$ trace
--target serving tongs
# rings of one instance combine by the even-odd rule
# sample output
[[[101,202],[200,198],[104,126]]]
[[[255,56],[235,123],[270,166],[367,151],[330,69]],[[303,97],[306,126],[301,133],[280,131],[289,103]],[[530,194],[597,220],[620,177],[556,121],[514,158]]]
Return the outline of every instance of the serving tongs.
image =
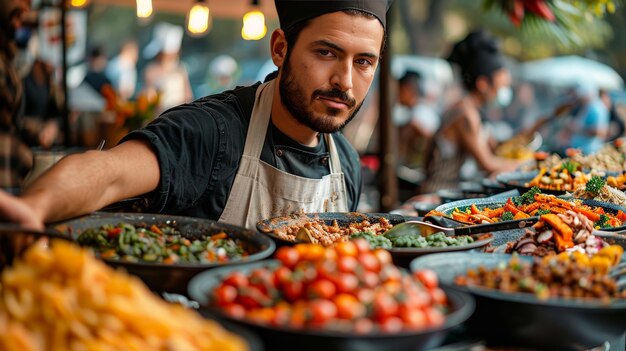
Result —
[[[448,236],[469,235],[473,234],[493,232],[526,228],[537,222],[540,217],[531,217],[523,219],[491,223],[473,225],[447,217],[441,216],[426,216],[423,221],[407,221],[397,224],[386,232],[385,235],[391,235],[395,236],[413,233],[417,230],[422,236],[427,236],[438,232],[442,232]],[[437,224],[431,223],[436,222]]]

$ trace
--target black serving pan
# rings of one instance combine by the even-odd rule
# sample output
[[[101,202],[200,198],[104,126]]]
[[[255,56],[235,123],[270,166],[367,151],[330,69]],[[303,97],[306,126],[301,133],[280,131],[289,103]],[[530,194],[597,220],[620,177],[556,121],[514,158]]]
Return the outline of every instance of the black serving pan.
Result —
[[[462,323],[471,315],[474,308],[473,299],[468,294],[444,288],[452,307],[443,326],[415,332],[405,332],[394,334],[382,334],[378,333],[363,335],[330,331],[274,327],[231,318],[216,308],[209,307],[209,295],[226,276],[234,271],[247,273],[257,268],[266,267],[275,267],[279,261],[269,260],[260,262],[255,262],[235,267],[223,267],[202,273],[193,278],[189,285],[189,296],[194,300],[200,303],[202,311],[212,318],[219,320],[225,320],[248,328],[261,337],[267,350],[278,351],[372,351],[384,350],[405,351],[427,350],[437,346],[442,342],[449,331]]]
[[[477,206],[480,209],[487,207],[491,208],[503,206],[507,200],[503,198],[499,199],[486,199],[469,199],[461,200],[440,205],[434,210],[450,216],[455,208],[464,209],[469,207],[473,204]],[[620,210],[626,213],[626,208],[615,204],[593,200],[594,199],[579,199],[584,204],[590,206],[603,208],[606,212],[615,214]],[[602,228],[603,231],[619,231],[626,230],[626,224],[619,227],[607,228]],[[562,198],[567,200],[569,198],[563,197]],[[434,223],[440,225],[443,223]]]
[[[581,350],[602,345],[605,341],[614,339],[626,332],[626,299],[616,300],[607,306],[598,301],[581,301],[562,299],[539,300],[533,294],[513,293],[506,293],[490,289],[461,287],[454,284],[454,278],[458,275],[465,274],[468,268],[475,268],[479,266],[494,267],[506,264],[512,255],[499,254],[463,253],[459,252],[420,257],[411,262],[411,269],[433,269],[438,275],[441,286],[472,294],[476,300],[476,311],[466,324],[469,332],[473,335],[483,338],[491,345],[524,347],[545,350]],[[532,260],[531,257],[519,256],[524,260]]]
[[[247,262],[261,260],[271,255],[275,249],[275,243],[267,237],[255,231],[206,219],[178,216],[154,214],[122,213],[110,213],[98,212],[90,215],[53,225],[50,229],[67,234],[75,241],[84,230],[91,228],[97,228],[107,224],[117,225],[122,222],[134,225],[152,224],[161,225],[167,224],[176,228],[188,239],[193,239],[203,235],[210,235],[224,231],[229,237],[238,239],[248,244],[248,247],[253,253],[241,260],[236,260],[225,263],[208,263],[204,264],[192,263],[181,263],[171,264],[140,262],[127,262],[105,259],[106,263],[114,267],[120,267],[142,279],[151,290],[158,292],[166,292],[186,294],[188,281],[195,275],[205,270],[225,265],[235,265]]]
[[[386,213],[332,212],[325,213],[319,213],[297,214],[269,219],[264,220],[257,223],[257,229],[261,232],[266,234],[276,241],[278,246],[293,245],[297,243],[280,238],[274,231],[288,226],[302,226],[306,223],[312,220],[323,220],[328,226],[335,222],[341,227],[350,225],[352,223],[360,223],[365,220],[376,223],[382,218],[387,219],[393,226],[411,220],[416,220],[419,218]],[[459,246],[439,247],[417,248],[396,248],[388,249],[392,256],[394,263],[399,266],[407,267],[412,259],[422,255],[454,251],[459,251],[477,249],[487,245],[493,240],[491,236],[473,234],[475,241],[467,245]]]
[[[508,189],[516,189],[523,193],[531,189],[533,187],[528,187],[525,185],[533,179],[539,172],[535,170],[535,171],[522,172],[522,171],[505,172],[501,173],[496,176],[496,180]],[[566,193],[565,189],[561,191],[555,190],[541,189],[542,193],[549,194],[558,195],[562,195]]]

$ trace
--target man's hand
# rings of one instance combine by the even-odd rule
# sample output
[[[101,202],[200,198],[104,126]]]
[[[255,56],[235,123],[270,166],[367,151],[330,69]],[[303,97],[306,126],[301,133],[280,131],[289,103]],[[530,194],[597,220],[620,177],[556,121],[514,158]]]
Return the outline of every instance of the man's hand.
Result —
[[[43,220],[37,216],[37,215],[26,203],[19,198],[0,190],[0,221],[16,223],[21,225],[25,228],[36,230],[44,230],[44,225]]]

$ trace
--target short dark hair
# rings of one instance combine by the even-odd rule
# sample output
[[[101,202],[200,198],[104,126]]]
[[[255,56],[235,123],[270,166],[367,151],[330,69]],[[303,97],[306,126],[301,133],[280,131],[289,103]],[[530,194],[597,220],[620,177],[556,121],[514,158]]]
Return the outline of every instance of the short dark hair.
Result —
[[[288,60],[290,56],[290,48],[294,47],[297,40],[299,36],[303,29],[307,27],[310,23],[312,19],[308,19],[301,22],[295,24],[288,29],[284,30],[285,34],[286,41],[288,46],[287,51],[286,60]],[[369,19],[376,19],[378,18],[371,13],[356,9],[346,9],[341,12],[354,16],[360,16]],[[383,52],[386,44],[386,29],[382,39],[380,54]]]

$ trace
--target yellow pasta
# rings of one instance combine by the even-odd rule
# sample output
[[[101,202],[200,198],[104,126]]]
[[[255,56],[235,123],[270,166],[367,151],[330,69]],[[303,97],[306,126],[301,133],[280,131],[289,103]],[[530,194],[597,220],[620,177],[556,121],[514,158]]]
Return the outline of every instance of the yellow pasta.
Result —
[[[48,249],[43,243],[36,243],[10,268],[3,270],[0,279],[0,351],[118,351],[126,350],[209,351],[213,350],[228,351],[247,350],[247,346],[242,339],[226,331],[213,321],[206,320],[179,305],[171,305],[161,300],[147,289],[140,280],[121,271],[115,271],[93,257],[90,252],[59,240]]]

